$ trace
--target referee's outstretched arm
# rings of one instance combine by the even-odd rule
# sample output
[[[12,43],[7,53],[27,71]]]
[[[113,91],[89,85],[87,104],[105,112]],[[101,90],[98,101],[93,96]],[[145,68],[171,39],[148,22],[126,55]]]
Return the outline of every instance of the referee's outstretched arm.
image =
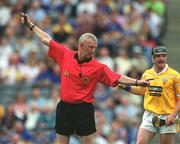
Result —
[[[32,22],[31,21],[28,15],[22,12],[21,13],[21,22],[32,31],[35,33],[42,43],[43,43],[48,46],[50,41],[52,38],[45,32],[39,28]]]

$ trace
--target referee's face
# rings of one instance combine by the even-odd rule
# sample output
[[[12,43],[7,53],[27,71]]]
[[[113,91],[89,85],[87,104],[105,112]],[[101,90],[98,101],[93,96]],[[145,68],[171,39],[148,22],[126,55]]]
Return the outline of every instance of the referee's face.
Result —
[[[89,58],[93,57],[94,52],[97,46],[96,42],[89,38],[89,39],[86,40],[80,44],[80,52],[82,57],[86,59],[87,58]]]

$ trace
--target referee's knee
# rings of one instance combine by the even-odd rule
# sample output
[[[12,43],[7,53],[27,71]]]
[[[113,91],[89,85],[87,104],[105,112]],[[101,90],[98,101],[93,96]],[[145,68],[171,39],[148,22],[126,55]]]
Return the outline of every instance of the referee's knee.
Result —
[[[87,136],[83,136],[79,137],[81,138],[81,143],[84,144],[92,144],[93,142],[94,134],[92,134]]]
[[[57,140],[57,144],[69,144],[70,136],[60,135],[61,134],[56,134]]]

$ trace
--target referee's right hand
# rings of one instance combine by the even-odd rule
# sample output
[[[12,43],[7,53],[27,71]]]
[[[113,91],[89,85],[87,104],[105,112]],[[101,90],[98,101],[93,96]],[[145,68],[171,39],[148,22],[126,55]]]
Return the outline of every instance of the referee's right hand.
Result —
[[[22,12],[21,13],[21,20],[22,24],[23,24],[29,28],[30,28],[32,24],[30,20],[28,15]]]

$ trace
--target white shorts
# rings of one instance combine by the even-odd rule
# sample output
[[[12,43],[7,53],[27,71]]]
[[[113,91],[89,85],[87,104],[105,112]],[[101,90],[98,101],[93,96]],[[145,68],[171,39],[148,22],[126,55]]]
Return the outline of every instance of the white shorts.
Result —
[[[159,132],[160,134],[167,133],[176,133],[176,124],[173,124],[169,126],[162,126],[159,128],[155,128],[152,123],[152,120],[153,116],[157,115],[156,114],[146,110],[143,115],[142,122],[140,126],[140,128],[143,128],[154,133],[155,133]],[[167,117],[167,115],[160,115],[158,116],[162,119],[166,119]]]

